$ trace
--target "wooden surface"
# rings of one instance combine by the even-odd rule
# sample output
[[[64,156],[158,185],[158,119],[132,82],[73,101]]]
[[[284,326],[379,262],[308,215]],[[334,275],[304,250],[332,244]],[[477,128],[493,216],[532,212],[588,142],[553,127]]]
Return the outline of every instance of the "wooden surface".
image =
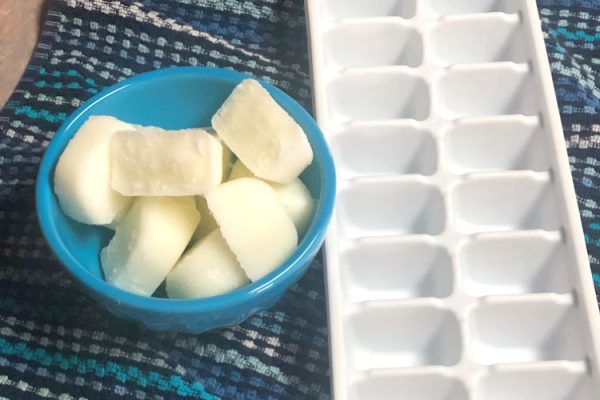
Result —
[[[43,14],[44,0],[0,0],[0,108],[4,105],[13,91],[24,71],[28,63],[36,43]]]

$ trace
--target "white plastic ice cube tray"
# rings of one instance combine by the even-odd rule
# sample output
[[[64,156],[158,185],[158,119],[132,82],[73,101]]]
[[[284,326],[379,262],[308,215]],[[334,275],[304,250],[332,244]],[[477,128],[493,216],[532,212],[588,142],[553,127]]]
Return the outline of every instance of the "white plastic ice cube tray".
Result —
[[[600,328],[596,301],[546,53],[534,0],[307,0],[316,114],[334,152],[339,176],[338,201],[326,248],[333,391],[336,400],[600,400],[599,348]]]

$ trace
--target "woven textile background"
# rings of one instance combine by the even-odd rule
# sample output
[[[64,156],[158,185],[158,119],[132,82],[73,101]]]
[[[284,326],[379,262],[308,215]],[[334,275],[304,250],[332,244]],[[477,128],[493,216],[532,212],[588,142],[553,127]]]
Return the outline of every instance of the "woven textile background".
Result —
[[[128,398],[143,399],[197,398],[214,399],[324,399],[330,398],[325,298],[321,263],[317,260],[303,279],[272,309],[257,315],[240,326],[200,335],[157,334],[111,316],[97,305],[58,265],[39,233],[34,210],[34,181],[40,159],[52,135],[69,113],[102,88],[141,72],[174,65],[205,65],[232,68],[252,73],[284,89],[310,108],[311,100],[303,3],[299,0],[52,0],[35,55],[12,98],[0,112],[0,398],[17,399],[39,398],[90,399]],[[598,1],[539,0],[539,4],[564,125],[566,140],[596,283],[600,288],[600,104],[600,5]]]

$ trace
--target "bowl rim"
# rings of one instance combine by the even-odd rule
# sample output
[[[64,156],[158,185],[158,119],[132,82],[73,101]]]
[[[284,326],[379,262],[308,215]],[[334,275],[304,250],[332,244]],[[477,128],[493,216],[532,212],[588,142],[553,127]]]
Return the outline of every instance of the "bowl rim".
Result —
[[[323,242],[333,212],[336,189],[336,176],[334,162],[325,137],[311,115],[295,100],[282,90],[250,74],[222,68],[193,66],[173,67],[145,72],[126,79],[104,89],[92,97],[72,112],[55,133],[43,155],[36,179],[35,192],[36,214],[43,235],[51,250],[69,273],[88,288],[100,296],[110,298],[131,307],[148,311],[171,312],[213,311],[246,303],[278,285],[293,282],[300,278],[303,272],[302,266],[310,262],[311,254],[315,253]],[[49,211],[49,202],[43,200],[43,192],[48,191],[55,196],[52,186],[54,168],[65,146],[60,145],[55,138],[65,135],[85,114],[106,98],[131,86],[157,79],[168,79],[189,75],[221,79],[237,83],[245,79],[254,79],[260,82],[275,99],[296,121],[301,122],[309,127],[313,153],[319,157],[321,182],[320,189],[321,196],[316,209],[314,219],[294,253],[282,264],[261,279],[230,292],[211,297],[194,299],[171,299],[140,295],[120,289],[88,271],[66,248],[53,226]]]

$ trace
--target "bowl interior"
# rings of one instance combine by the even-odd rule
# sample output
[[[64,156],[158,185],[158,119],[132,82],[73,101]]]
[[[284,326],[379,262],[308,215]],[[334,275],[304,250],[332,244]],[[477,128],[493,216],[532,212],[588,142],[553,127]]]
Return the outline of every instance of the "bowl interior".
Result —
[[[42,229],[51,247],[71,272],[97,291],[118,291],[125,296],[137,296],[113,287],[104,281],[99,260],[99,252],[110,240],[113,231],[102,227],[86,225],[74,221],[63,213],[53,192],[53,177],[55,164],[70,139],[90,115],[111,115],[130,123],[157,126],[168,129],[178,129],[208,126],[213,115],[238,83],[249,76],[237,72],[207,68],[190,68],[169,69],[147,73],[120,83],[99,94],[81,107],[68,119],[54,137],[43,158],[38,177],[36,197],[39,218]],[[305,130],[314,152],[314,161],[304,172],[301,177],[316,200],[317,207],[311,226],[290,261],[306,252],[308,247],[314,245],[314,237],[321,235],[325,227],[314,222],[322,218],[325,225],[329,217],[331,205],[324,207],[322,194],[326,187],[323,177],[327,169],[323,163],[324,159],[333,168],[328,150],[321,133],[312,119],[301,106],[281,91],[263,82],[263,84],[275,99]],[[274,278],[279,270],[292,267],[289,262],[271,274],[243,289],[247,291],[256,290],[260,285]]]

